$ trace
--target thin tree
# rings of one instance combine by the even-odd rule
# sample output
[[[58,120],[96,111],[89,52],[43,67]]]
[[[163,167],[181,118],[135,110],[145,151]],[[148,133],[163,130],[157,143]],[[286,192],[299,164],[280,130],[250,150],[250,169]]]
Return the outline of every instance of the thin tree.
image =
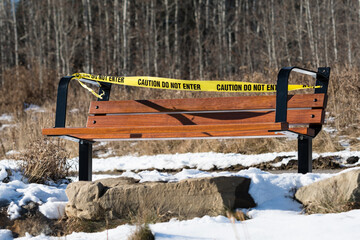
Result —
[[[14,49],[15,59],[16,75],[16,79],[20,78],[19,77],[19,58],[18,41],[17,23],[16,14],[15,5],[15,1],[11,1],[12,13],[12,22],[13,26],[14,40]]]
[[[334,57],[335,63],[338,63],[338,59],[337,46],[337,40],[336,33],[337,35],[336,28],[335,11],[334,0],[332,0],[330,1],[331,13],[332,22],[333,36],[333,41]]]
[[[198,0],[200,1],[198,3],[197,0],[194,0],[193,3],[195,8],[194,12],[195,14],[196,32],[196,38],[198,53],[198,57],[199,75],[200,79],[203,79],[203,53],[202,48],[201,31],[200,27],[201,17],[201,8],[202,0]]]

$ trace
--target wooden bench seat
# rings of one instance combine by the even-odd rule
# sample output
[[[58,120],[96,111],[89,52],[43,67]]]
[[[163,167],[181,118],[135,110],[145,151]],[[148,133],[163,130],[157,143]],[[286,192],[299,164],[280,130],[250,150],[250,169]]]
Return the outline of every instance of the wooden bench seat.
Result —
[[[311,172],[311,158],[309,161],[309,153],[311,156],[311,139],[316,136],[324,122],[325,111],[327,95],[326,91],[317,91],[313,94],[303,94],[289,95],[279,94],[272,96],[250,96],[207,98],[136,100],[112,101],[91,101],[86,127],[80,128],[65,127],[66,97],[64,103],[64,94],[59,89],[56,123],[57,127],[43,129],[43,135],[61,137],[80,142],[80,163],[79,172],[81,180],[91,180],[91,144],[96,141],[147,140],[190,139],[239,138],[290,137],[299,138],[299,149],[302,143],[306,149],[302,151],[307,157],[305,165],[299,172]],[[285,112],[281,112],[280,99],[285,103]],[[110,86],[106,85],[102,88],[110,94]],[[322,80],[317,75],[317,80]]]

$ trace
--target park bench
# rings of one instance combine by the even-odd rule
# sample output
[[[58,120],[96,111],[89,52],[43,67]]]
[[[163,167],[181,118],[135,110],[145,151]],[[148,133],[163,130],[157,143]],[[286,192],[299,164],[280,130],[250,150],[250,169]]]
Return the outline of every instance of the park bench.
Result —
[[[126,140],[130,141],[141,140],[198,139],[231,138],[256,138],[279,137],[290,137],[298,139],[298,173],[312,172],[312,139],[320,132],[324,119],[327,100],[327,91],[330,72],[330,68],[319,68],[317,72],[294,67],[286,67],[279,71],[276,90],[276,95],[246,96],[206,98],[168,99],[109,101],[111,84],[107,83],[101,84],[100,90],[105,92],[104,98],[91,102],[86,127],[79,128],[65,127],[68,84],[73,76],[63,77],[60,81],[58,89],[55,123],[55,127],[42,129],[43,135],[68,139],[79,142],[79,180],[92,181],[92,144],[97,141]],[[315,88],[314,93],[288,95],[288,79],[292,71],[312,76],[316,81],[316,85],[322,88]]]

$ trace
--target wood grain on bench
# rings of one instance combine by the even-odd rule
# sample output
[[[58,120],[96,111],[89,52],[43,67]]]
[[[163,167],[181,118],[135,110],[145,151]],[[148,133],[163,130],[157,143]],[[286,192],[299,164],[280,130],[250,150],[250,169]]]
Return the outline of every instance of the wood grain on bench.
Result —
[[[324,94],[289,95],[288,102],[287,123],[275,123],[275,96],[258,96],[215,98],[183,99],[133,100],[119,101],[97,101],[91,102],[87,124],[85,128],[59,128],[43,129],[43,134],[50,136],[69,136],[80,139],[93,140],[159,139],[211,138],[242,137],[262,137],[285,136],[290,133],[314,136],[314,131],[307,125],[311,124],[322,124],[324,119],[324,112],[323,108],[326,101]],[[298,124],[307,126],[295,128],[288,125]]]
[[[131,113],[148,113],[194,111],[214,111],[237,110],[273,109],[276,107],[276,96],[270,95],[272,96],[249,96],[213,98],[201,98],[195,99],[191,98],[185,99],[166,99],[144,100],[109,101],[97,101],[91,102],[89,113],[92,114],[108,114]],[[324,107],[325,99],[325,94],[300,94],[298,95],[288,95],[288,108],[320,108]]]

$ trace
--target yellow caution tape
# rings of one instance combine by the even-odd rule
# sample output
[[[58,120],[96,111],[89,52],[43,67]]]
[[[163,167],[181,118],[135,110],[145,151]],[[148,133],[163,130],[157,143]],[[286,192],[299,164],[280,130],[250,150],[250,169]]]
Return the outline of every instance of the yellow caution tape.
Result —
[[[165,78],[158,77],[138,76],[122,77],[98,75],[93,75],[85,73],[76,73],[72,75],[74,79],[78,80],[81,84],[84,87],[94,94],[97,98],[102,98],[102,94],[99,95],[85,85],[80,81],[81,79],[92,80],[98,82],[103,82],[122,85],[160,89],[195,91],[231,92],[276,92],[276,84],[251,83],[247,82],[229,81],[207,80],[185,80]],[[319,88],[322,86],[296,85],[288,85],[288,90],[290,91],[294,90]]]

